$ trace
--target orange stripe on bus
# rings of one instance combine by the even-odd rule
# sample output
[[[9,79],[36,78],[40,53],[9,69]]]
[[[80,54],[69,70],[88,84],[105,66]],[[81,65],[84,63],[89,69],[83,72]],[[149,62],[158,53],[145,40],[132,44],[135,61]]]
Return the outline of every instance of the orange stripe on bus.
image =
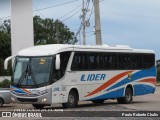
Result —
[[[29,93],[31,92],[23,88],[20,88],[27,93]]]
[[[87,97],[97,93],[101,91],[109,86],[117,81],[121,78],[130,73],[131,72],[133,71],[128,71],[126,72],[121,73],[116,76],[112,78],[108,81],[104,83],[104,84],[93,91],[84,97]]]
[[[144,79],[137,82],[146,82],[151,83],[155,85],[156,83],[156,78],[148,78]]]

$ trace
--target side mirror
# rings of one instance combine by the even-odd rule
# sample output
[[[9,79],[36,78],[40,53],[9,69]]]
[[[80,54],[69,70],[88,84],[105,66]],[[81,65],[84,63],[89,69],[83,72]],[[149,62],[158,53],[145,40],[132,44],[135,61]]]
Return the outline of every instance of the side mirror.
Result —
[[[55,69],[58,70],[60,69],[60,54],[57,54],[56,56],[55,65]]]
[[[7,58],[6,58],[4,62],[4,69],[7,70],[8,68],[8,61],[13,60],[11,59],[15,58],[15,56],[11,56]]]

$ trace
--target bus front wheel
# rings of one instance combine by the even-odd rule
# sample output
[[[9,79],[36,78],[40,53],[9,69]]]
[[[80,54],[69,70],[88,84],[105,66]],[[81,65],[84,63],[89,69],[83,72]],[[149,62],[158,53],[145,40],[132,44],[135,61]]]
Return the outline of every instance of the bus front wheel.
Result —
[[[44,107],[44,105],[36,104],[32,104],[33,107],[37,109],[43,109]]]
[[[120,98],[117,98],[118,103],[123,104],[128,104],[132,102],[132,97],[133,99],[132,95],[133,96],[132,90],[129,88],[127,88],[125,92],[125,96]]]
[[[76,93],[74,91],[70,91],[69,96],[68,94],[68,99],[67,103],[62,103],[62,106],[65,108],[73,108],[77,106],[78,104],[78,97]]]

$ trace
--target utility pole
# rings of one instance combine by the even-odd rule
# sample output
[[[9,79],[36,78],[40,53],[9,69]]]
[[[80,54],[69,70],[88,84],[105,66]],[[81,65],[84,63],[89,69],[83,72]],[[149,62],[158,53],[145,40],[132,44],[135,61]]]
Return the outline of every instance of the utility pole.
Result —
[[[101,35],[101,30],[100,17],[99,3],[99,0],[94,0],[94,4],[95,18],[95,31],[96,39],[96,43],[97,45],[101,45],[102,44]]]
[[[86,12],[85,5],[85,1],[83,0],[82,2],[83,6],[82,11],[82,19],[83,33],[83,45],[86,45],[86,39],[85,26],[86,28],[85,24],[85,20]]]

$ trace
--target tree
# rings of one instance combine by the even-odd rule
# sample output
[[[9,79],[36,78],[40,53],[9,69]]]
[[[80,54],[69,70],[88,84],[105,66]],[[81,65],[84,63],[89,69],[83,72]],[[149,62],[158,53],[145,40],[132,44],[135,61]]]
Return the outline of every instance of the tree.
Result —
[[[11,67],[8,68],[10,69],[6,71],[4,69],[4,61],[7,57],[11,55],[11,35],[10,24],[10,20],[5,20],[4,22],[0,27],[0,76],[3,75],[11,75]],[[10,65],[11,66],[11,62]]]
[[[55,20],[55,21],[52,19],[47,18],[45,19],[40,18],[40,16],[36,16],[33,18],[34,24],[34,43],[37,44],[55,44],[59,43],[62,44],[71,44],[76,42],[76,39],[74,37],[74,33],[69,30],[69,28],[60,21],[59,20]]]
[[[2,26],[0,26],[0,58],[4,59],[9,56],[11,55],[11,35],[10,24],[10,20],[5,20]]]
[[[10,81],[6,79],[1,82],[0,83],[0,88],[9,88],[10,86]]]
[[[49,18],[43,19],[39,17],[41,16],[36,16],[33,18],[34,26],[34,41],[35,45],[44,44],[54,44],[58,43],[65,44],[71,44],[77,42],[77,41],[74,37],[74,33],[70,31],[68,27],[61,22],[62,21],[57,20],[53,21],[55,20]],[[4,65],[4,61],[7,57],[11,55],[11,29],[10,20],[5,20],[1,26],[0,27],[0,76],[5,75],[11,75],[11,63],[8,71],[4,71],[3,67]]]

